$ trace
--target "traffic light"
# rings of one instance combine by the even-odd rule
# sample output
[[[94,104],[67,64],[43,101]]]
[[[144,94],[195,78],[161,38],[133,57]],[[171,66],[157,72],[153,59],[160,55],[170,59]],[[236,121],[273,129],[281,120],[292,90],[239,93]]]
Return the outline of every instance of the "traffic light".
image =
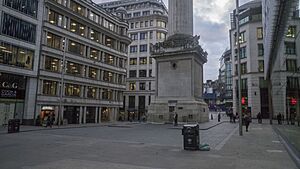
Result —
[[[290,103],[293,107],[294,106],[297,104],[297,99],[295,98],[291,98]]]
[[[242,97],[241,101],[242,105],[246,105],[247,101],[247,98],[246,97]]]

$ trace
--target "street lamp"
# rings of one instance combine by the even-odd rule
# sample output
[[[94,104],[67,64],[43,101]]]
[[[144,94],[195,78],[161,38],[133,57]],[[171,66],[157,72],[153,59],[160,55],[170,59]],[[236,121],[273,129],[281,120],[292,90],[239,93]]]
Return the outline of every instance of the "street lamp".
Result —
[[[237,49],[238,71],[238,104],[239,122],[239,135],[241,136],[243,135],[242,124],[242,110],[241,93],[241,68],[240,51],[240,35],[239,18],[239,0],[236,0],[236,16],[235,14],[236,19],[237,41]]]
[[[65,37],[63,40],[63,46],[62,44],[63,50],[63,58],[61,64],[61,74],[60,91],[59,107],[58,118],[58,126],[60,126],[61,120],[61,116],[63,113],[63,107],[62,102],[64,90],[64,76],[66,68],[66,52],[67,44],[67,40]]]

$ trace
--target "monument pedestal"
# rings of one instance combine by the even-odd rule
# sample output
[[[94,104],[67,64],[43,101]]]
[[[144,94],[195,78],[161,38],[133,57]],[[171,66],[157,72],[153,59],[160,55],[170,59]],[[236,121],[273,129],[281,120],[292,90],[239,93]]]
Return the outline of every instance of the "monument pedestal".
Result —
[[[188,123],[191,122],[196,122],[200,123],[209,121],[208,112],[208,108],[205,102],[199,101],[192,101],[184,100],[175,102],[175,101],[171,102],[167,100],[158,100],[151,104],[148,111],[148,116],[147,120],[150,122],[167,123],[171,123],[174,121],[173,116],[174,118],[174,113],[175,111],[178,115],[178,122]],[[170,109],[174,109],[174,111],[170,111]]]
[[[208,107],[202,98],[203,92],[203,65],[207,60],[207,53],[203,50],[199,44],[199,36],[181,35],[176,34],[176,35],[170,37],[164,42],[156,44],[152,49],[152,57],[156,59],[156,92],[155,99],[151,101],[151,104],[148,109],[148,115],[147,120],[151,122],[172,122],[175,111],[178,115],[178,122],[205,122],[209,120],[208,113]]]

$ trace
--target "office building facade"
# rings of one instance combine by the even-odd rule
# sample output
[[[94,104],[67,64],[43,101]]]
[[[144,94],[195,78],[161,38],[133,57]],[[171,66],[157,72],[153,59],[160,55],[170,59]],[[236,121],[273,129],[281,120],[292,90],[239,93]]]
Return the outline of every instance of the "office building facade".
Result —
[[[125,120],[133,119],[134,120],[140,120],[147,112],[149,106],[155,94],[155,69],[155,60],[151,58],[151,46],[166,39],[167,33],[168,12],[162,0],[124,0],[120,1],[115,1],[102,4],[100,5],[110,12],[115,13],[117,9],[124,8],[127,12],[125,19],[129,22],[129,35],[133,41],[129,47],[128,52],[127,72],[126,91],[124,94],[125,98],[124,107],[124,114]]]

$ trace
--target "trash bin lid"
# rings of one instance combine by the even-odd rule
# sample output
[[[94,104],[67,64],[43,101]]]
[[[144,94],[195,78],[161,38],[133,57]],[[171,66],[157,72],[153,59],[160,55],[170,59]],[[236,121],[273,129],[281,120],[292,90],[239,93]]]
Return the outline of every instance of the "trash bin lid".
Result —
[[[184,127],[197,127],[199,125],[197,124],[187,124],[189,125],[184,125]]]

